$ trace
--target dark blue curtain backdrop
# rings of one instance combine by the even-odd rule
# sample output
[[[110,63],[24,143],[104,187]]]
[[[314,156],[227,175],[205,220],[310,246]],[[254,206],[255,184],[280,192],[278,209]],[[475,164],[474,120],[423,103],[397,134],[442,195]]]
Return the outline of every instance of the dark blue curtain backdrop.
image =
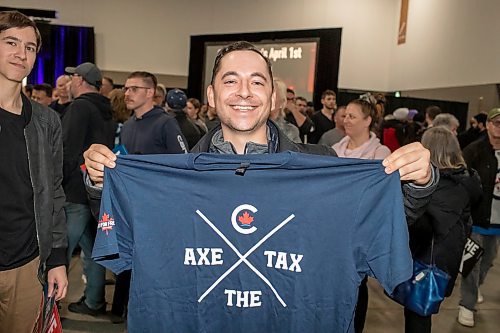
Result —
[[[94,29],[91,27],[83,27],[54,25],[43,23],[36,23],[39,29],[42,37],[42,48],[38,55],[34,68],[28,78],[28,83],[34,84],[47,83],[54,85],[58,76],[64,74],[64,68],[68,66],[76,66],[84,62],[91,62],[95,63],[95,46]]]

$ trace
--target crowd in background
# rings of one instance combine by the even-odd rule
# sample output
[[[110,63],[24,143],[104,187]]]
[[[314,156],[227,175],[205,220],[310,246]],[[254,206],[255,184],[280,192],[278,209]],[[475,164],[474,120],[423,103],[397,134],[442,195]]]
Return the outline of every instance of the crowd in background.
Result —
[[[458,134],[459,122],[454,115],[442,112],[438,106],[430,105],[424,110],[401,108],[394,110],[385,110],[385,96],[381,93],[366,93],[359,98],[374,105],[376,112],[370,116],[373,120],[370,126],[372,134],[392,152],[403,145],[413,142],[420,141],[425,130],[433,126],[445,126],[456,135],[462,149],[486,134],[487,112],[481,112],[470,118],[469,128]],[[346,120],[346,106],[336,104],[336,93],[332,90],[327,90],[322,93],[321,99],[322,109],[314,110],[313,103],[300,96],[295,96],[295,92],[280,79],[276,78],[275,85],[277,103],[271,117],[289,137],[292,141],[332,146],[338,143],[345,135],[345,122],[351,128],[351,116]],[[216,127],[219,122],[215,109],[193,97],[188,98],[182,89],[169,89],[171,103],[168,103],[167,88],[158,82],[153,102],[175,117],[188,143],[188,147],[192,148],[204,134]],[[26,95],[36,101],[57,111],[62,119],[66,108],[72,100],[70,89],[70,76],[62,75],[56,81],[54,87],[47,83],[27,85],[23,88]],[[126,108],[124,91],[120,88],[116,88],[112,78],[104,76],[98,93],[111,99],[114,119],[120,126],[134,113]]]
[[[458,318],[460,323],[466,326],[474,326],[475,304],[483,300],[479,290],[496,255],[496,235],[490,235],[477,227],[472,228],[471,212],[476,204],[481,201],[481,181],[484,190],[492,181],[478,178],[483,174],[470,168],[474,163],[468,146],[489,140],[487,128],[489,123],[495,124],[494,119],[498,114],[479,113],[470,118],[470,128],[458,134],[459,122],[454,115],[441,112],[439,107],[432,105],[421,111],[407,108],[386,111],[385,95],[380,93],[366,93],[346,105],[338,106],[336,102],[336,93],[332,90],[323,91],[321,98],[322,109],[314,110],[312,102],[296,95],[282,79],[274,78],[276,100],[269,118],[294,142],[326,145],[333,148],[339,157],[370,159],[383,159],[399,148],[410,143],[420,141],[430,150],[433,163],[440,171],[441,180],[425,215],[414,225],[409,226],[412,252],[418,258],[428,255],[431,239],[438,255],[436,262],[452,276],[446,295],[451,295],[466,239],[472,232],[472,237],[485,246],[487,254],[473,274],[462,282],[462,297]],[[162,84],[157,83],[153,75],[145,72],[133,72],[123,88],[115,88],[112,78],[104,76],[97,92],[110,102],[110,111],[115,125],[113,147],[123,146],[129,147],[134,146],[132,153],[164,153],[185,152],[193,148],[207,132],[216,130],[220,123],[215,109],[195,98],[190,98],[180,89],[166,90]],[[165,151],[136,146],[121,135],[123,128],[130,130],[130,123],[147,117],[149,109],[144,113],[138,112],[141,107],[137,96],[142,88],[154,89],[149,98],[154,111],[168,115],[183,138],[180,151]],[[24,86],[24,92],[34,100],[57,111],[64,126],[70,126],[64,119],[68,108],[74,100],[71,75],[62,75],[57,79],[54,87],[47,83]],[[130,270],[117,276],[112,312],[112,320],[117,323],[124,320],[130,280]],[[355,318],[355,332],[363,332],[368,302],[368,291],[365,278],[360,286]],[[431,332],[431,316],[422,317],[405,308],[406,332]],[[97,308],[85,303],[86,295],[73,308],[74,312],[96,315],[102,313],[104,293],[100,292]],[[85,279],[96,279],[96,276],[88,276],[90,263],[85,263]],[[100,274],[98,285],[103,289],[104,275]]]
[[[190,98],[180,89],[165,90],[152,73],[137,70],[129,74],[123,87],[116,90],[112,78],[104,77],[96,65],[88,62],[64,69],[66,74],[57,78],[54,88],[46,83],[21,87],[22,80],[29,75],[41,46],[41,36],[34,22],[19,12],[0,12],[0,122],[1,154],[4,160],[0,167],[2,201],[0,275],[1,281],[0,332],[32,331],[44,300],[42,284],[47,287],[46,296],[59,300],[65,298],[68,285],[67,268],[76,248],[81,248],[85,287],[82,297],[68,306],[70,312],[96,316],[106,313],[105,285],[107,276],[104,267],[92,259],[97,228],[107,233],[111,225],[108,213],[98,214],[105,168],[114,168],[117,154],[184,154],[190,151],[223,154],[260,154],[290,151],[334,157],[382,160],[383,173],[399,172],[405,212],[410,239],[406,248],[406,239],[400,250],[410,250],[414,259],[437,266],[449,276],[445,297],[453,293],[466,243],[471,241],[482,247],[483,254],[474,264],[472,270],[461,278],[458,322],[465,326],[475,326],[476,305],[491,295],[481,295],[480,289],[497,254],[500,228],[500,107],[475,115],[468,130],[458,134],[459,122],[455,117],[430,104],[424,112],[406,108],[387,111],[384,94],[366,93],[338,108],[336,92],[326,89],[321,95],[321,109],[314,111],[306,99],[299,96],[282,80],[273,77],[270,60],[249,42],[236,42],[219,51],[214,64],[211,84],[207,89],[208,105],[203,105],[195,98]],[[111,311],[113,322],[125,321],[132,272],[125,270],[117,275]],[[422,315],[409,308],[404,308],[406,333],[431,331],[432,315]],[[368,296],[365,279],[360,285],[353,325],[356,332],[363,332],[367,309]],[[348,321],[345,327],[350,330],[353,308],[345,308]],[[358,270],[360,280],[371,272]],[[410,260],[406,260],[407,275],[411,272]],[[375,221],[383,221],[377,214]]]
[[[325,90],[321,97],[322,108],[315,111],[311,102],[298,95],[280,79],[274,79],[276,98],[275,108],[271,111],[270,118],[293,141],[331,146],[340,157],[371,159],[383,159],[400,147],[421,140],[431,152],[434,164],[440,169],[442,185],[433,197],[433,201],[421,223],[410,226],[412,249],[417,257],[428,250],[430,239],[437,238],[436,253],[446,244],[448,249],[455,248],[454,253],[441,253],[442,257],[436,261],[442,266],[447,267],[453,278],[446,295],[451,295],[466,237],[471,231],[470,215],[471,205],[479,200],[481,190],[477,172],[469,168],[460,151],[474,142],[488,139],[487,131],[488,115],[482,112],[470,118],[470,128],[458,134],[459,122],[453,114],[442,113],[439,107],[430,104],[424,111],[405,108],[386,110],[384,93],[366,93],[346,105],[336,106],[336,93],[332,90]],[[174,119],[185,140],[186,150],[192,149],[206,133],[217,128],[220,122],[215,109],[207,104],[202,104],[197,98],[190,98],[180,89],[166,90],[164,85],[156,83],[156,79],[150,82],[154,88],[153,105]],[[135,87],[115,88],[111,78],[104,76],[98,92],[110,100],[113,120],[116,124],[114,146],[122,145],[121,131],[126,120],[140,118],[128,100],[142,87],[140,79]],[[23,87],[25,92],[31,99],[55,109],[63,120],[66,109],[73,99],[71,92],[71,76],[65,75],[58,77],[54,88],[46,83]],[[123,320],[130,276],[130,271],[117,277],[115,295],[112,312],[114,321],[119,323]],[[368,292],[365,278],[360,287],[355,319],[356,332],[363,332],[368,302]],[[406,309],[406,332],[430,332],[430,317],[423,318]],[[473,326],[474,302],[469,301],[469,305],[460,306],[459,320],[463,325]],[[487,269],[483,268],[473,282],[465,280],[470,286],[461,288],[464,294],[477,294],[479,285],[484,281]],[[491,264],[495,247],[491,246],[487,264]],[[143,149],[134,153],[149,153]],[[454,212],[455,217],[450,217],[450,211]],[[443,207],[447,207],[448,211],[443,211]]]

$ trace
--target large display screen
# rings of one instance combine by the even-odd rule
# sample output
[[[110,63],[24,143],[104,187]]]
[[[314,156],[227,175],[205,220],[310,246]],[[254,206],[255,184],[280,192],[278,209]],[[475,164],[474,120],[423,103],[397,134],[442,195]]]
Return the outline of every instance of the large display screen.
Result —
[[[318,41],[317,39],[310,39],[301,41],[288,41],[260,42],[252,43],[266,56],[271,60],[274,77],[282,79],[288,87],[294,90],[297,96],[305,97],[308,100],[312,100],[313,96],[316,70]],[[205,42],[205,54],[203,79],[204,85],[203,89],[204,101],[206,101],[206,89],[210,83],[214,61],[218,51],[230,43],[228,42]]]

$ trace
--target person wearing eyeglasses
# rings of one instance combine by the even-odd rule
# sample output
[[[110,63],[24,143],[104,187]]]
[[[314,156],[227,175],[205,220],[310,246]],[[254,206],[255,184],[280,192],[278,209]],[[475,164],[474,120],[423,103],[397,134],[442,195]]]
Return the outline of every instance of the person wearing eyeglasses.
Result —
[[[183,296],[181,305],[164,292],[149,293],[145,298],[145,288],[156,288],[141,284],[141,278],[137,274],[135,258],[130,259],[134,268],[134,280],[128,312],[129,316],[128,327],[129,331],[147,331],[158,332],[172,330],[189,331],[189,319],[202,308],[209,321],[199,320],[191,327],[208,331],[267,331],[308,332],[313,328],[320,331],[352,331],[352,314],[354,310],[355,285],[351,293],[338,284],[335,290],[309,281],[306,288],[308,297],[305,303],[297,291],[295,298],[300,300],[285,309],[266,296],[266,300],[258,303],[248,312],[243,312],[242,308],[227,308],[224,296],[207,306],[198,301]],[[222,48],[217,55],[212,72],[211,84],[207,89],[207,97],[210,105],[216,110],[222,124],[206,134],[192,150],[193,153],[221,154],[229,158],[234,154],[277,154],[281,152],[296,152],[334,156],[335,152],[328,147],[317,145],[307,145],[291,142],[269,116],[276,103],[276,96],[271,63],[255,46],[247,42],[240,41]],[[437,184],[438,174],[431,166],[428,152],[419,142],[401,148],[386,159],[380,170],[386,165],[388,173],[398,169],[402,180],[415,181],[417,186],[405,182],[404,187],[406,211],[408,219],[414,219],[426,204]],[[116,156],[105,147],[94,144],[85,154],[88,174],[95,186],[104,184],[104,167],[115,167]],[[368,240],[364,246],[373,260],[361,254],[364,269],[368,270],[381,265],[381,257],[385,257],[387,253],[379,256],[369,250],[381,251]],[[200,289],[186,282],[182,289],[198,298]],[[362,278],[361,266],[359,270],[350,277],[346,272],[339,274],[354,283]],[[97,203],[102,196],[97,188],[88,186],[88,190]],[[317,243],[330,240],[329,235],[322,238],[302,239],[306,242]],[[192,228],[184,222],[185,216],[179,212],[179,228]],[[237,189],[244,192],[242,197],[249,197],[245,193],[259,191],[251,186]],[[331,273],[327,270],[316,270],[310,274],[327,277]],[[249,279],[238,279],[238,284],[244,288],[251,287]],[[293,297],[295,282],[285,277],[286,288],[291,288]],[[154,249],[163,245],[151,240],[147,245]],[[393,279],[400,273],[400,267],[396,270],[388,270]],[[164,277],[148,271],[150,277],[159,281]],[[285,169],[291,185],[297,180]],[[364,250],[359,245],[354,256],[359,256]],[[265,172],[261,175],[263,180],[273,177]],[[407,266],[405,275],[409,278],[410,272]],[[216,162],[213,167],[226,167]],[[315,227],[306,223],[302,227],[309,228]],[[233,306],[232,295],[230,301],[227,306]],[[395,257],[401,258],[401,252],[397,252]],[[366,214],[370,213],[368,207],[364,207]],[[256,321],[265,323],[257,327]],[[195,191],[199,197],[202,192]],[[167,264],[170,259],[163,258]],[[198,185],[194,179],[193,186]],[[339,174],[339,182],[343,176]],[[283,277],[284,273],[276,273]]]
[[[116,124],[112,117],[112,109],[109,99],[99,93],[102,80],[102,75],[100,70],[94,63],[86,62],[74,67],[66,67],[65,72],[71,76],[70,87],[71,95],[76,97],[67,108],[62,121],[64,151],[63,156],[63,186],[66,197],[65,210],[67,218],[68,240],[68,248],[67,255],[69,261],[76,246],[80,246],[84,254],[84,272],[87,282],[83,297],[77,302],[69,304],[68,310],[72,312],[93,315],[103,314],[106,310],[105,293],[105,269],[91,259],[91,255],[95,236],[96,222],[92,216],[87,197],[80,167],[83,163],[83,152],[93,144],[100,143],[111,149],[114,145]]]
[[[125,102],[128,109],[133,111],[132,117],[124,123],[121,134],[121,142],[130,154],[160,154],[187,153],[186,141],[175,118],[171,115],[166,113],[162,107],[155,105],[154,100],[157,84],[157,79],[153,74],[142,71],[136,71],[129,75],[123,88],[125,95]]]
[[[302,142],[307,143],[307,136],[314,131],[314,126],[313,122],[300,106],[299,104],[303,103],[307,103],[303,97],[295,98],[295,91],[287,87],[286,92],[286,105],[284,109],[285,120],[299,129],[300,138]]]
[[[295,98],[295,104],[297,107],[299,112],[304,115],[307,115],[307,100],[303,97],[299,96]],[[288,102],[288,97],[287,100]]]
[[[486,125],[487,135],[468,145],[463,151],[464,158],[468,166],[477,170],[481,180],[483,192],[481,200],[477,205],[472,207],[472,216],[473,224],[471,238],[479,244],[485,251],[472,270],[461,282],[461,299],[459,303],[458,322],[464,326],[471,327],[475,325],[475,316],[476,304],[482,303],[484,299],[479,290],[486,278],[488,271],[492,267],[498,251],[498,241],[500,234],[500,114],[500,108],[494,108],[488,113]]]

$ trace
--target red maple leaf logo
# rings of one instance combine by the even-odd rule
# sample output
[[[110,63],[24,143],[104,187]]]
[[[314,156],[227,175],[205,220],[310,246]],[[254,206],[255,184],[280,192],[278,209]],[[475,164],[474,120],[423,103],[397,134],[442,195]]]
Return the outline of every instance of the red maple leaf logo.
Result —
[[[104,213],[101,219],[101,222],[108,222],[109,220],[109,214]]]
[[[252,223],[254,219],[252,216],[250,216],[248,212],[244,212],[243,215],[238,217],[238,221],[243,224],[246,225],[248,225]]]

